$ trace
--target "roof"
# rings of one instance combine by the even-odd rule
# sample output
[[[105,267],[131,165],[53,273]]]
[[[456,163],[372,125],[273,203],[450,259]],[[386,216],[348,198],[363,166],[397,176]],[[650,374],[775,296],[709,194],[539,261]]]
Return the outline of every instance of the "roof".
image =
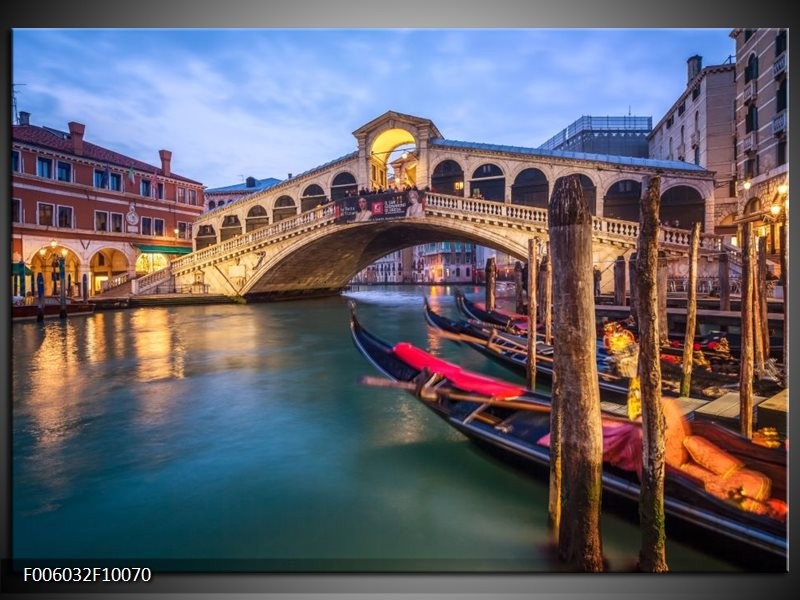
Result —
[[[660,168],[665,169],[699,172],[706,172],[705,168],[694,164],[681,161],[642,158],[636,157],[589,153],[558,150],[547,150],[539,148],[532,148],[460,141],[436,138],[429,140],[430,144],[436,146],[462,148],[531,155],[546,158],[575,159],[609,163],[615,165],[621,165],[656,169]]]
[[[206,189],[204,193],[207,195],[209,194],[222,193],[245,192],[249,193],[266,190],[280,183],[283,181],[275,178],[256,179],[254,186],[247,186],[246,182],[222,187]]]
[[[75,156],[73,142],[70,134],[53,128],[30,125],[12,125],[12,141],[29,144]],[[134,170],[164,176],[162,169],[158,167],[88,142],[84,138],[82,158],[88,159],[121,167],[127,170],[132,167]],[[170,173],[169,178],[202,186],[200,182],[183,177],[174,173]]]

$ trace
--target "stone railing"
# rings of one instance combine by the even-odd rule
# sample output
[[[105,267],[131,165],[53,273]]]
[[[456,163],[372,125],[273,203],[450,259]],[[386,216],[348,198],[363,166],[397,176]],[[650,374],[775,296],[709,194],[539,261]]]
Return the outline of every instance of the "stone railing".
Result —
[[[197,264],[218,259],[233,253],[247,252],[250,247],[263,245],[273,238],[279,237],[296,230],[301,230],[311,224],[324,225],[333,222],[334,213],[333,204],[329,203],[306,212],[254,230],[202,249],[172,261],[169,267],[175,272],[188,269]]]
[[[137,278],[131,281],[132,286],[131,291],[134,294],[143,294],[156,288],[172,278],[172,274],[171,265],[169,265],[163,269],[162,269]]]

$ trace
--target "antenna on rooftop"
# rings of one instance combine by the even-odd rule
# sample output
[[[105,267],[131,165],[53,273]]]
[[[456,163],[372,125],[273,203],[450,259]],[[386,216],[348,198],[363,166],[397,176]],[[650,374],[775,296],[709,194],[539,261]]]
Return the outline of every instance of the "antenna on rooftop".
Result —
[[[20,124],[18,108],[17,102],[16,87],[27,85],[25,84],[12,84],[12,123],[16,125]]]
[[[629,109],[628,116],[631,116],[631,105],[629,105]]]

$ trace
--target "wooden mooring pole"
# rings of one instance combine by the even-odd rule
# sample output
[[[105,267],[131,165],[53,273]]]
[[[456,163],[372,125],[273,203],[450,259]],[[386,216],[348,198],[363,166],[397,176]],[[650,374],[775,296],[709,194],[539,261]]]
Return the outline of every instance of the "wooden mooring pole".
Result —
[[[753,379],[754,375],[753,352],[753,268],[754,259],[752,227],[752,222],[745,222],[743,229],[742,257],[741,326],[740,370],[739,394],[740,398],[740,429],[742,436],[752,440],[753,400]]]
[[[544,323],[544,341],[548,344],[552,344],[552,266],[549,253],[543,254],[540,263],[538,284],[541,300],[539,304],[539,320]]]
[[[527,385],[529,389],[534,390],[536,385],[536,350],[537,330],[536,326],[537,322],[536,316],[537,312],[537,245],[538,241],[534,238],[528,238],[528,280],[527,284],[528,290],[528,325],[527,348],[528,357],[527,360]]]
[[[682,376],[679,395],[689,397],[690,393],[693,357],[694,351],[693,349],[696,325],[697,303],[697,265],[699,249],[700,231],[700,223],[696,222],[692,229],[690,240],[689,265],[687,292],[686,323],[682,361]]]
[[[625,306],[626,302],[626,283],[625,279],[626,263],[624,255],[619,255],[615,262],[613,271],[614,277],[614,301],[616,306]]]
[[[487,311],[495,310],[496,305],[496,292],[497,270],[496,261],[495,257],[489,257],[486,262],[486,278],[485,301],[485,307]]]

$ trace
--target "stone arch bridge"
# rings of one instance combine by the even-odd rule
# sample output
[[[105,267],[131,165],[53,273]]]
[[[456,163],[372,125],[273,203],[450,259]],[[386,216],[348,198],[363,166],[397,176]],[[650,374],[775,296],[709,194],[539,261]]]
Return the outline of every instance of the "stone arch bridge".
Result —
[[[441,194],[427,193],[425,217],[343,224],[334,222],[333,202],[202,249],[173,261],[167,269],[137,280],[137,291],[141,293],[169,279],[182,288],[201,285],[204,291],[255,300],[334,293],[342,289],[357,272],[386,254],[407,247],[431,242],[460,239],[497,249],[523,261],[527,260],[528,238],[535,237],[546,245],[548,237],[546,209]],[[600,217],[593,217],[594,261],[610,264],[620,256],[628,256],[635,249],[639,226],[636,222]],[[660,233],[660,246],[677,262],[688,256],[689,231],[664,226]],[[701,241],[701,268],[716,274],[716,260],[722,248],[718,236],[703,234]]]

